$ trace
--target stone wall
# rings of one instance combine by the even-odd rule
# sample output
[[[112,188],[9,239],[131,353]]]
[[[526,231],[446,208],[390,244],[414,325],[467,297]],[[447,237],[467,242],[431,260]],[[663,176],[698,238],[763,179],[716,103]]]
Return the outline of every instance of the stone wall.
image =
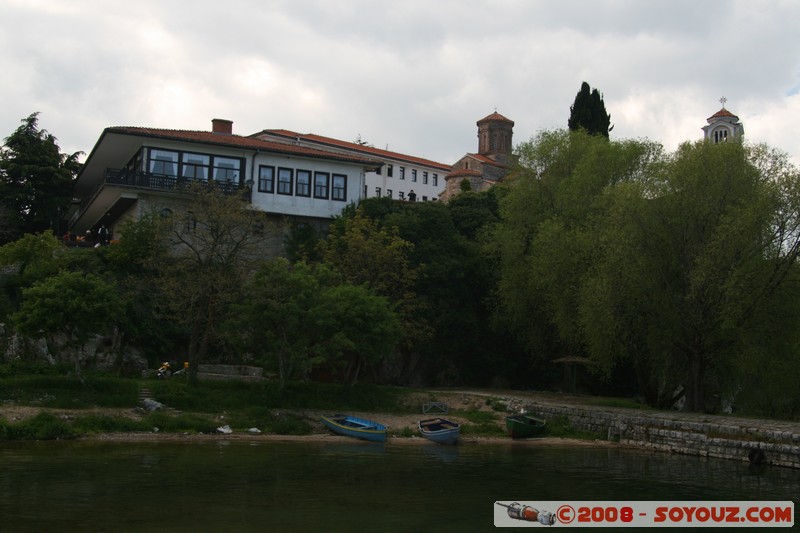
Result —
[[[800,430],[797,423],[745,419],[732,417],[695,414],[654,412],[653,414],[633,409],[606,410],[598,408],[530,403],[525,406],[527,412],[545,419],[567,417],[576,429],[603,433],[611,441],[639,447],[675,453],[769,464],[800,469]]]
[[[202,364],[198,365],[198,380],[213,380],[260,381],[264,380],[263,368],[243,365]]]
[[[16,360],[47,365],[65,364],[73,365],[78,369],[91,369],[118,373],[125,376],[137,376],[147,369],[148,362],[141,352],[134,347],[122,344],[122,337],[117,330],[108,335],[95,335],[79,346],[75,346],[67,336],[59,334],[47,338],[30,338],[15,333],[0,323],[0,362],[9,363]]]

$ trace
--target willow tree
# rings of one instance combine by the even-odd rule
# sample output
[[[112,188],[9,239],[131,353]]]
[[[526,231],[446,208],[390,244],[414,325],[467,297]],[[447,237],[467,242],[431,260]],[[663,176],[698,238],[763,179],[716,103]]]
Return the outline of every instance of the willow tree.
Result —
[[[604,360],[625,354],[649,374],[650,385],[662,385],[649,398],[664,407],[683,394],[686,410],[696,411],[714,409],[720,395],[733,394],[744,378],[736,373],[737,362],[745,354],[754,354],[767,326],[775,320],[776,292],[792,289],[787,283],[796,263],[800,244],[800,176],[783,155],[762,147],[748,147],[738,143],[713,144],[702,142],[682,145],[670,159],[652,170],[650,177],[636,192],[616,190],[607,218],[597,227],[601,256],[583,283],[581,320],[592,354]],[[781,319],[788,330],[797,327],[791,313]]]
[[[784,155],[763,147],[748,147],[736,142],[714,145],[702,142],[682,145],[676,153],[666,157],[659,146],[640,141],[610,142],[576,132],[549,132],[520,147],[522,167],[501,205],[503,219],[495,236],[501,276],[499,290],[504,314],[533,351],[554,349],[589,357],[607,372],[620,364],[635,371],[640,391],[653,404],[665,406],[684,395],[688,410],[701,411],[711,407],[710,397],[736,388],[743,378],[737,374],[737,362],[763,338],[768,316],[774,318],[775,293],[785,290],[796,263],[800,238],[800,176]]]
[[[497,319],[508,324],[537,360],[570,355],[587,355],[579,317],[581,281],[599,254],[596,229],[606,210],[607,191],[621,182],[636,180],[648,162],[657,156],[658,147],[644,142],[613,142],[582,132],[559,131],[542,131],[534,140],[519,145],[520,167],[500,203],[501,221],[497,226],[490,248],[497,258],[499,267],[498,295],[501,304]]]

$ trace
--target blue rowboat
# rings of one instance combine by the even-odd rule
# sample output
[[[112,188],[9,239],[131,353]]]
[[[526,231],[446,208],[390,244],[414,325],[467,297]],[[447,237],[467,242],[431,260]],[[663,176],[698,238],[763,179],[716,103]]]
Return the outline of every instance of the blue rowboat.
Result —
[[[347,436],[378,442],[386,442],[388,435],[388,428],[384,425],[377,422],[349,415],[339,414],[333,415],[325,415],[321,416],[322,422],[328,429],[337,434]]]
[[[418,426],[420,433],[431,441],[443,444],[455,444],[460,436],[460,424],[443,418],[434,418],[419,421]]]

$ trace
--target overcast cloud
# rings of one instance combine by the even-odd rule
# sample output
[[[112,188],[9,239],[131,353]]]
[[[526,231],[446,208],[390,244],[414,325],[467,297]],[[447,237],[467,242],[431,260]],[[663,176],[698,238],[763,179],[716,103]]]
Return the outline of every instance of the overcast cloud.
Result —
[[[213,0],[0,0],[0,102],[0,138],[8,137],[31,112],[40,111],[40,126],[55,135],[63,152],[90,151],[105,126],[136,126],[209,130],[212,117],[233,120],[235,133],[246,135],[268,128],[281,128],[353,141],[358,137],[376,146],[451,164],[467,152],[477,151],[476,121],[496,110],[515,122],[514,143],[531,139],[539,130],[566,127],[570,107],[583,80],[602,93],[614,127],[612,138],[650,138],[672,151],[683,141],[700,139],[707,118],[720,109],[720,97],[727,97],[726,107],[741,118],[748,141],[766,143],[789,153],[800,164],[800,2],[773,0],[718,1],[714,0],[594,0],[590,1],[470,0]]]

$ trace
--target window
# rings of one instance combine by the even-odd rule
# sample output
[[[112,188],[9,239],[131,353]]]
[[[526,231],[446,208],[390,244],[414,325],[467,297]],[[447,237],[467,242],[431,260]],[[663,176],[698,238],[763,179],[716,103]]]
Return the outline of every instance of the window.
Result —
[[[215,181],[228,182],[233,182],[238,183],[242,163],[240,159],[217,157],[213,157],[213,178]]]
[[[381,189],[380,187],[376,187],[376,197],[380,197],[381,195]]]
[[[377,167],[376,172],[377,175],[381,175],[382,173],[382,171],[383,165]]]
[[[428,184],[428,173],[429,172],[425,171],[423,173],[423,184]]]
[[[323,172],[315,172],[314,177],[314,198],[326,199],[328,198],[329,180],[330,176],[329,173]]]
[[[417,182],[417,171],[416,169],[412,169],[412,182]]]
[[[428,197],[426,196],[422,196],[422,200],[423,202],[427,202],[428,201]]]
[[[432,176],[432,182],[433,186],[438,186],[438,174],[434,173]]]
[[[275,168],[272,166],[265,166],[261,165],[259,169],[258,191],[268,193],[274,193],[274,176]]]
[[[401,167],[403,166],[399,167],[400,171],[400,174],[399,179],[404,180],[405,178],[405,167]]]
[[[178,153],[170,151],[151,149],[150,152],[150,157],[149,172],[152,174],[176,177],[177,173]]]
[[[292,193],[293,170],[288,168],[278,168],[278,176],[277,180],[278,184],[278,194],[291,195]]]
[[[245,166],[244,158],[223,157],[206,154],[150,148],[142,150],[147,153],[146,163],[142,165],[141,158],[135,158],[126,168],[143,170],[154,176],[161,177],[181,178],[204,181],[209,179],[240,185]]]
[[[186,230],[189,232],[194,232],[197,227],[197,220],[193,212],[189,211],[186,217]]]
[[[368,194],[368,190],[367,185],[364,185],[363,187],[362,198],[366,198]]]
[[[346,201],[347,197],[347,176],[339,174],[332,174],[332,199],[338,201]]]
[[[389,177],[393,177],[393,166],[392,164],[388,164],[387,167],[387,176]]]
[[[311,193],[311,171],[298,169],[296,172],[296,196],[310,197]]]
[[[196,180],[207,180],[210,163],[210,157],[207,155],[188,153],[183,153],[181,158],[182,160],[182,166],[181,177]]]
[[[405,195],[404,191],[399,191],[398,194],[398,196],[400,200],[404,200],[405,199]]]
[[[386,193],[386,197],[388,198],[392,198],[393,194],[393,191],[391,189],[387,189]]]

